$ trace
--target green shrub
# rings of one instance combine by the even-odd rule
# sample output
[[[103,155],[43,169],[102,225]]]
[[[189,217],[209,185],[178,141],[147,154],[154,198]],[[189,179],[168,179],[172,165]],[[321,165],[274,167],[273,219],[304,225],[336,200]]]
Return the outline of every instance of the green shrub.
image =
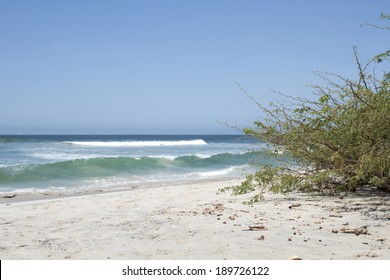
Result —
[[[230,190],[235,194],[241,194],[259,190],[258,194],[249,203],[258,202],[265,191],[284,193],[294,190],[309,192],[325,192],[332,193],[342,191],[353,191],[368,185],[373,186],[386,191],[390,191],[390,75],[388,67],[390,51],[378,55],[363,67],[360,62],[355,47],[354,52],[356,58],[358,79],[352,80],[341,76],[328,73],[316,73],[326,82],[326,86],[313,86],[315,99],[298,98],[282,95],[282,101],[272,103],[267,107],[257,103],[264,116],[260,121],[254,122],[254,127],[243,129],[243,133],[268,144],[273,148],[284,151],[284,155],[273,153],[273,157],[290,156],[294,159],[294,164],[283,164],[279,166],[266,166],[254,174],[247,176],[245,181],[240,185],[223,189],[222,191]],[[375,75],[375,70],[368,73],[371,66],[379,62],[384,69],[380,78]]]

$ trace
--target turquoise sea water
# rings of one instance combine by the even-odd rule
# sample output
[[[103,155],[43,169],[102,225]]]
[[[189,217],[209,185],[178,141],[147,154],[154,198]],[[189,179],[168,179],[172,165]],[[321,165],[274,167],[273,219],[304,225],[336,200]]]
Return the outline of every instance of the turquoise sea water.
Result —
[[[235,177],[252,172],[260,164],[268,163],[269,159],[263,153],[255,152],[259,147],[256,141],[237,135],[140,135],[100,136],[91,135],[83,136],[76,136],[0,136],[0,192],[55,190],[69,192],[124,186],[130,183],[216,178]]]

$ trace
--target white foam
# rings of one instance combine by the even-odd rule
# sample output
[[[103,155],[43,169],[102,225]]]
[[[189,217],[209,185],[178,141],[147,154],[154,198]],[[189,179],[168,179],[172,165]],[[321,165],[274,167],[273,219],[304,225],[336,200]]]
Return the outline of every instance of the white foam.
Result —
[[[155,156],[146,156],[149,158],[164,159],[170,160],[172,161],[179,157],[180,156],[166,155],[157,155]]]
[[[108,142],[100,141],[68,141],[63,143],[81,146],[98,147],[147,147],[170,146],[175,146],[204,145],[208,145],[205,141],[201,139],[194,140],[190,140],[170,141],[106,141]]]
[[[216,177],[223,176],[235,173],[236,172],[241,171],[249,167],[248,165],[243,165],[239,166],[235,166],[219,170],[208,171],[200,172],[194,172],[189,175],[193,175],[203,177]]]
[[[194,154],[196,155],[190,154],[184,154],[180,155],[160,155],[146,156],[150,158],[154,158],[163,159],[172,160],[172,161],[180,157],[189,157],[194,156],[200,159],[206,159],[211,157],[214,155],[200,154]]]
[[[210,158],[214,155],[218,155],[216,154],[196,154],[195,156],[201,159],[205,159]]]

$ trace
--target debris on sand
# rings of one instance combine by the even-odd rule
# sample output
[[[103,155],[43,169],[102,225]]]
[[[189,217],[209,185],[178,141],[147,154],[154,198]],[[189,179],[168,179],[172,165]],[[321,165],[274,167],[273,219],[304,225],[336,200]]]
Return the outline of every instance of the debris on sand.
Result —
[[[303,259],[297,256],[291,256],[287,259],[290,260],[301,260]]]
[[[295,203],[291,205],[290,204],[289,209],[290,209],[298,207],[302,206],[301,205],[300,203]]]
[[[340,229],[340,232],[346,233],[359,235],[362,234],[368,234],[368,231],[366,227],[362,227],[358,228],[354,227],[344,227]]]
[[[16,194],[11,194],[9,195],[4,195],[3,198],[8,199],[13,198],[17,196]]]
[[[249,226],[249,230],[252,231],[259,231],[266,230],[265,226],[261,225],[257,226]]]

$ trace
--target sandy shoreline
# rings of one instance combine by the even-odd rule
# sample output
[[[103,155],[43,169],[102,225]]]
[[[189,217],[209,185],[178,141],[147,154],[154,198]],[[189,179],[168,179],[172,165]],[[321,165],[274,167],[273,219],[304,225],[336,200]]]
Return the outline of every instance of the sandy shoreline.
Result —
[[[390,259],[390,197],[377,195],[364,198],[358,195],[342,197],[313,197],[301,194],[292,194],[287,197],[273,194],[266,195],[265,201],[252,206],[242,204],[246,196],[233,197],[228,193],[216,194],[217,190],[225,186],[237,183],[239,179],[230,181],[208,181],[179,183],[174,186],[168,184],[122,190],[64,197],[52,197],[38,200],[31,196],[27,199],[18,198],[0,199],[0,259],[277,259],[284,260],[295,255],[303,259]]]

